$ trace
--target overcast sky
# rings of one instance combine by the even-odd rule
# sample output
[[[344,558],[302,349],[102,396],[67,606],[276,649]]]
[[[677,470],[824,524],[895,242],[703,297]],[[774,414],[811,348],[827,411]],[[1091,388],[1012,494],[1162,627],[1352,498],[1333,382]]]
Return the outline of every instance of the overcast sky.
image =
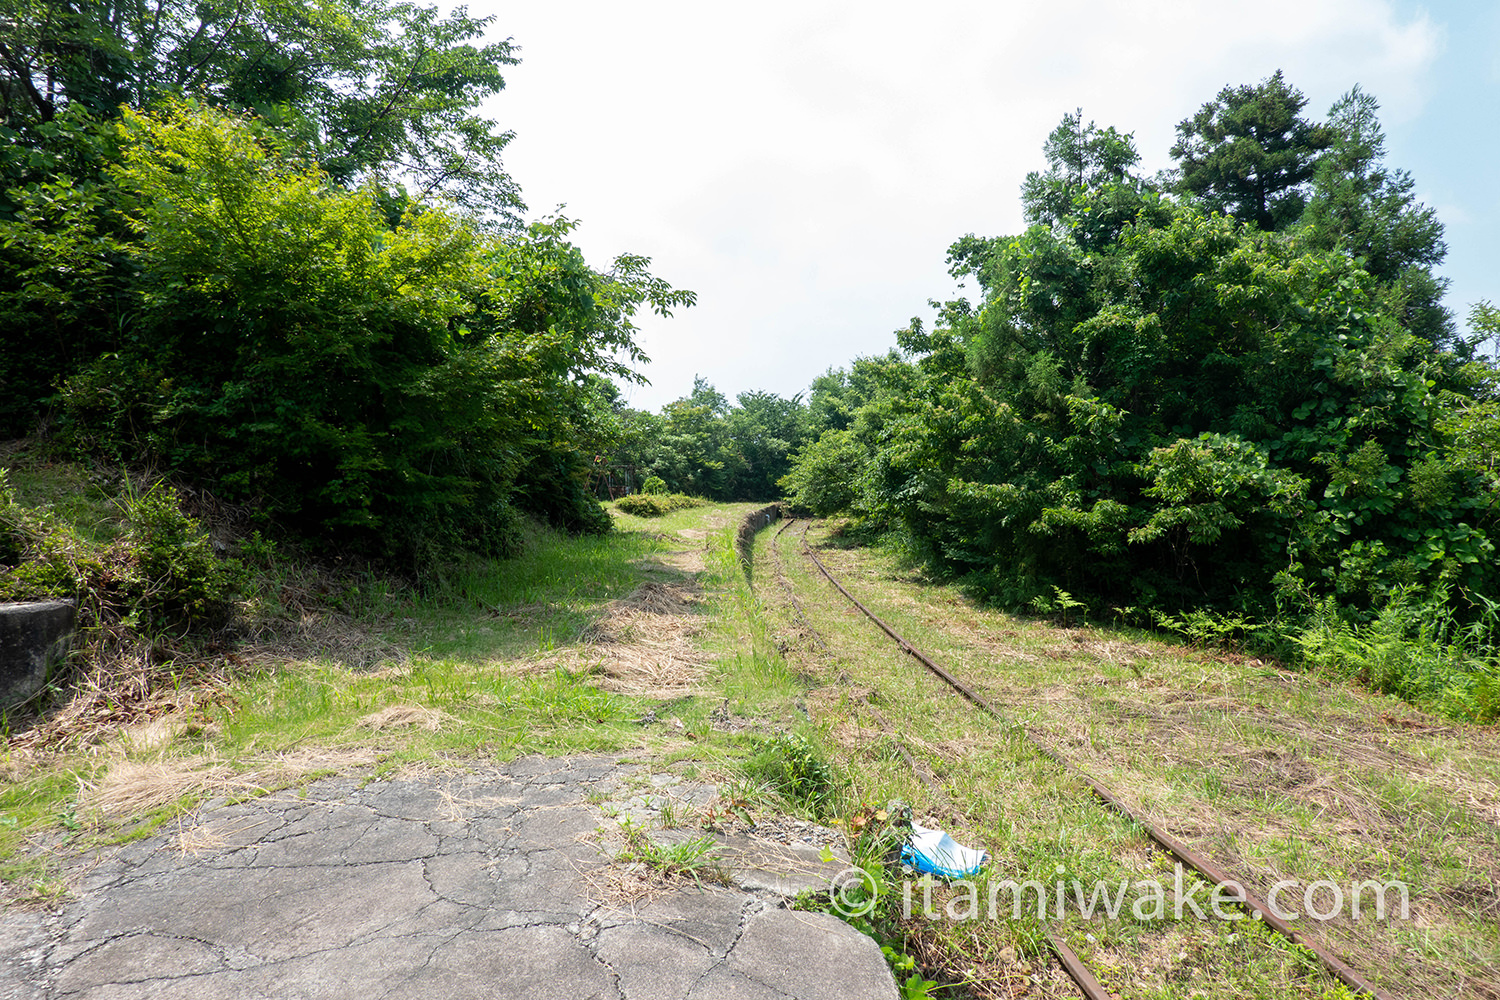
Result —
[[[516,135],[505,160],[535,217],[565,207],[581,225],[575,239],[597,268],[624,251],[650,256],[654,274],[698,294],[698,305],[669,319],[640,319],[650,385],[627,390],[630,405],[649,410],[687,394],[697,373],[730,397],[754,388],[792,396],[827,368],[894,346],[893,331],[959,290],[945,270],[946,247],[965,233],[993,236],[1020,232],[1019,187],[1026,172],[1043,167],[1042,142],[1068,110],[1134,134],[1147,174],[1169,166],[1175,125],[1228,84],[1257,83],[1278,69],[1309,98],[1308,113],[1321,118],[1337,97],[1357,82],[1380,100],[1390,165],[1412,171],[1420,198],[1437,209],[1447,229],[1450,306],[1461,316],[1479,299],[1499,300],[1500,4],[1453,0],[1424,5],[1384,0],[1262,0],[1253,4],[1178,0],[1071,0],[902,3],[770,2],[748,5],[656,0],[559,0],[522,4],[474,0],[470,14],[497,16],[491,34],[514,39],[522,59],[489,111]]]

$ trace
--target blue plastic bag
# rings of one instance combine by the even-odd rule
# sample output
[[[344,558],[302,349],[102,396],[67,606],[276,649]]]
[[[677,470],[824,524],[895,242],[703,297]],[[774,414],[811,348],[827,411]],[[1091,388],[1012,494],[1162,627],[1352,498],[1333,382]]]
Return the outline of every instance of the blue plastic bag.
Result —
[[[958,845],[945,831],[929,829],[913,822],[910,841],[902,848],[901,862],[920,872],[953,878],[963,878],[978,874],[989,860],[986,852]]]

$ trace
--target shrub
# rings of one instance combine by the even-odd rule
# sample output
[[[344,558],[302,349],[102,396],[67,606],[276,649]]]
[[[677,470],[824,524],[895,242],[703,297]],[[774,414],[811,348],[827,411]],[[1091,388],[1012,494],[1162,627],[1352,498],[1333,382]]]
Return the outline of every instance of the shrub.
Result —
[[[71,275],[96,276],[118,315],[68,335],[83,347],[44,379],[59,384],[59,438],[79,452],[170,469],[175,479],[205,484],[230,502],[250,503],[284,529],[323,546],[396,561],[418,574],[455,550],[505,556],[515,549],[517,512],[532,513],[568,530],[607,531],[609,519],[587,488],[594,467],[582,457],[608,450],[613,419],[606,400],[608,380],[638,378],[628,365],[641,359],[630,317],[643,304],[664,315],[693,299],[648,274],[646,259],[623,254],[606,273],[592,269],[568,239],[573,222],[545,219],[524,230],[488,231],[451,208],[378,188],[342,189],[310,163],[284,152],[262,123],[183,101],[149,114],[126,110],[114,136],[118,150],[91,196],[105,207],[59,226],[51,252]],[[10,307],[0,286],[0,318],[23,315]],[[0,218],[0,244],[16,237]]]
[[[705,500],[681,494],[663,494],[655,495],[642,493],[624,497],[615,502],[618,510],[640,517],[658,517],[675,510],[704,505]]]
[[[820,749],[800,734],[780,733],[760,744],[759,749],[744,763],[745,773],[753,780],[770,785],[789,803],[818,815],[826,812],[840,783],[838,773]]]
[[[847,430],[826,430],[819,439],[806,445],[795,457],[791,470],[779,480],[779,485],[785,490],[796,507],[808,510],[819,516],[827,516],[854,507],[859,497],[861,477],[865,474],[869,458],[867,452]]]
[[[220,627],[227,623],[243,579],[243,568],[237,560],[222,560],[214,553],[211,541],[197,520],[183,513],[176,490],[159,482],[142,495],[125,500],[125,514],[130,525],[129,544],[133,563],[125,578],[124,589],[130,599],[137,624],[152,630],[195,631]]]
[[[1408,586],[1396,589],[1371,621],[1360,623],[1348,621],[1331,598],[1319,601],[1307,626],[1293,637],[1307,665],[1344,677],[1352,677],[1371,687],[1459,719],[1487,723],[1500,718],[1500,604],[1486,601],[1473,620],[1462,624],[1451,608],[1452,600],[1446,593],[1424,594]]]
[[[651,476],[645,480],[640,489],[640,493],[650,495],[666,494],[668,490],[666,482],[658,476]]]
[[[171,632],[181,634],[214,630],[227,624],[245,577],[239,561],[219,558],[200,522],[184,513],[176,490],[161,482],[139,495],[126,482],[126,495],[114,503],[126,529],[123,535],[108,542],[83,538],[75,525],[45,509],[19,503],[7,484],[7,473],[0,469],[0,600],[17,601],[75,598],[90,622],[122,620],[128,627],[142,633]]]
[[[0,600],[21,602],[80,597],[90,583],[106,575],[99,553],[81,539],[73,529],[45,510],[34,509],[18,502],[10,487],[8,470],[0,469]]]

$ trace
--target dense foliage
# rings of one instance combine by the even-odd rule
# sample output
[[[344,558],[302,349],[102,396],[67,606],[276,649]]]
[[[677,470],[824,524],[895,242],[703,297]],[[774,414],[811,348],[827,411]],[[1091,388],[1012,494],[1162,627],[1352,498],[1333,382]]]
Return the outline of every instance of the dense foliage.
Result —
[[[127,479],[115,509],[124,530],[107,540],[85,537],[63,516],[46,508],[20,502],[9,484],[9,470],[0,469],[0,600],[21,602],[66,597],[77,600],[80,623],[91,641],[99,641],[102,632],[119,625],[151,635],[212,631],[225,626],[246,577],[239,561],[220,559],[200,523],[182,512],[180,499],[172,488],[159,482],[140,491]]]
[[[679,494],[651,492],[643,492],[621,497],[615,504],[620,511],[639,517],[658,517],[674,511],[703,505],[706,501],[700,498]]]
[[[1324,125],[1299,120],[1303,99],[1277,75],[1258,87],[1229,89],[1179,130],[1180,178],[1132,176],[1137,157],[1129,136],[1067,116],[1047,144],[1049,170],[1029,176],[1022,196],[1031,228],[1013,238],[963,238],[949,252],[954,276],[977,281],[983,300],[949,302],[930,331],[917,321],[898,334],[899,352],[857,361],[848,374],[848,419],[803,448],[784,483],[799,501],[820,512],[851,511],[875,526],[899,530],[918,556],[1005,604],[1044,606],[1059,596],[1148,621],[1210,610],[1245,624],[1328,604],[1354,623],[1378,614],[1395,595],[1474,617],[1499,596],[1495,366],[1475,357],[1472,343],[1496,332],[1494,309],[1476,307],[1469,341],[1455,335],[1431,266],[1442,259],[1441,227],[1430,210],[1414,202],[1408,175],[1385,169],[1374,101],[1357,89],[1340,101]]]
[[[771,500],[780,496],[779,481],[789,470],[793,453],[817,427],[816,416],[800,395],[787,399],[770,392],[754,391],[739,393],[735,406],[700,376],[691,394],[664,406],[659,414],[627,409],[621,411],[622,441],[609,457],[609,469],[620,487],[650,492],[652,479],[662,483],[661,489],[716,500]]]
[[[529,510],[571,530],[608,530],[609,520],[589,489],[597,456],[615,445],[614,380],[637,380],[633,314],[643,306],[666,314],[694,298],[650,275],[646,259],[625,254],[607,272],[591,269],[568,239],[574,223],[561,217],[518,226],[519,195],[499,163],[508,136],[476,110],[505,84],[499,70],[515,62],[510,43],[479,43],[488,21],[403,3],[237,3],[85,4],[0,0],[7,36],[0,50],[0,429],[14,436],[43,428],[74,449],[204,483],[307,539],[417,565],[454,548],[506,553],[517,543],[516,513]]]
[[[502,69],[518,61],[510,41],[481,42],[493,18],[470,18],[462,7],[443,17],[436,8],[388,0],[321,0],[313,4],[261,0],[0,0],[0,127],[26,153],[53,149],[49,126],[71,111],[77,117],[114,118],[122,106],[147,109],[161,99],[193,94],[223,109],[250,111],[308,154],[335,183],[348,184],[376,177],[410,179],[425,193],[440,190],[472,206],[507,216],[520,208],[519,192],[501,167],[500,154],[512,136],[477,111],[482,102],[505,87]],[[7,187],[29,172],[26,155],[6,163]]]

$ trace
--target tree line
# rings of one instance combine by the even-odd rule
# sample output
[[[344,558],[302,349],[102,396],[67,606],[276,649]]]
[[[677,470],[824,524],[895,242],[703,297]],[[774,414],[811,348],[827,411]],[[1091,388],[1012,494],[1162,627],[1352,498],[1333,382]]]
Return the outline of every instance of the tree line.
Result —
[[[840,425],[835,397],[844,375],[831,371],[815,380],[809,391],[789,398],[758,389],[739,393],[734,403],[701,377],[695,378],[692,392],[652,413],[616,405],[619,424],[618,446],[603,461],[602,479],[618,490],[635,490],[649,478],[660,478],[668,491],[722,501],[779,499],[782,495],[781,481],[791,469],[794,454],[831,427]]]
[[[948,251],[952,276],[977,286],[979,298],[945,301],[930,327],[915,319],[886,356],[859,358],[843,373],[842,418],[799,451],[784,484],[795,501],[821,514],[848,513],[870,530],[893,532],[917,559],[1003,605],[1047,607],[1061,600],[1085,604],[1097,614],[1151,622],[1204,614],[1245,625],[1331,608],[1345,622],[1369,621],[1397,601],[1469,622],[1494,615],[1500,596],[1495,544],[1500,525],[1500,381],[1480,345],[1500,333],[1500,313],[1486,302],[1473,307],[1463,334],[1442,301],[1446,283],[1433,269],[1446,255],[1441,222],[1414,197],[1412,176],[1387,164],[1376,100],[1356,86],[1319,121],[1306,115],[1306,98],[1278,73],[1255,85],[1227,87],[1177,127],[1173,171],[1143,177],[1132,135],[1067,114],[1043,147],[1047,168],[1029,174],[1020,195],[1028,228],[1017,236],[961,238]]]

